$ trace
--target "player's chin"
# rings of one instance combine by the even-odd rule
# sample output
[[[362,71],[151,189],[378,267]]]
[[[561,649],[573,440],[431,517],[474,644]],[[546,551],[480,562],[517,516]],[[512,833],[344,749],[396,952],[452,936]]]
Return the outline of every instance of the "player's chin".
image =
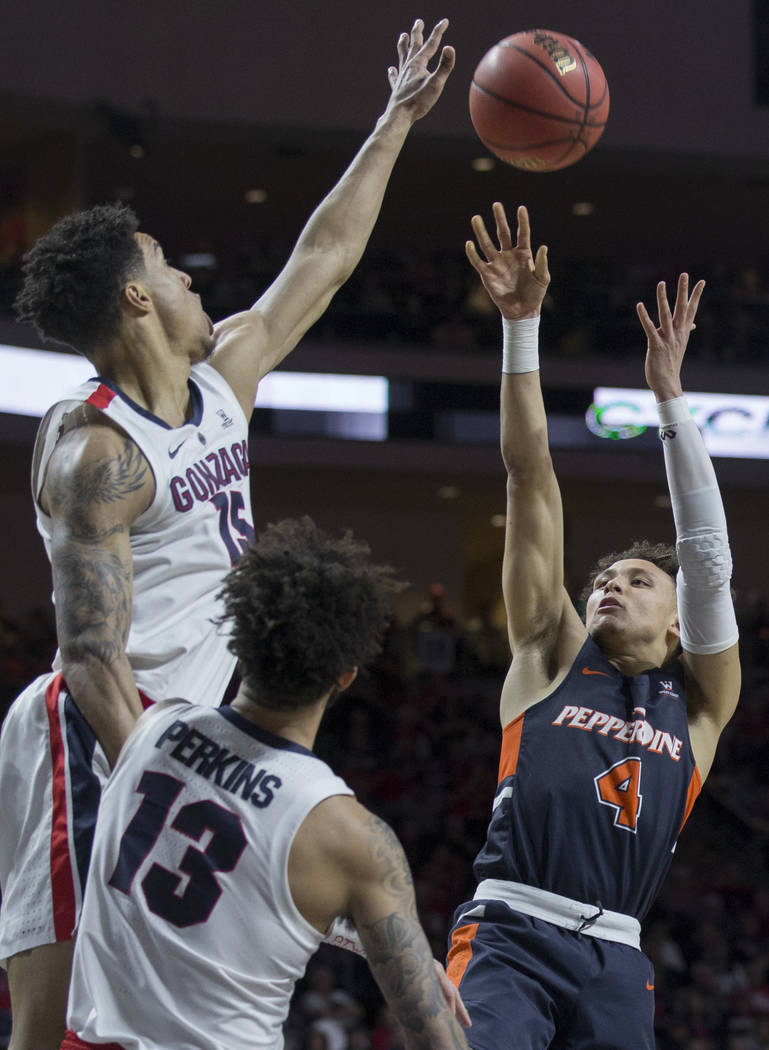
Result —
[[[619,625],[603,616],[595,614],[587,624],[588,633],[595,642],[600,646],[602,641],[611,637],[616,637],[619,629]]]

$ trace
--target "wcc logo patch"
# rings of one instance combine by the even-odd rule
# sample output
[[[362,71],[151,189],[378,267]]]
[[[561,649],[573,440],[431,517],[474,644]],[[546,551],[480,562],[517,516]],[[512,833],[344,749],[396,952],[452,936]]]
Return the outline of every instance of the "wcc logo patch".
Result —
[[[675,699],[679,699],[679,694],[673,691],[673,686],[674,684],[672,680],[660,680],[660,686],[659,695],[663,695]]]

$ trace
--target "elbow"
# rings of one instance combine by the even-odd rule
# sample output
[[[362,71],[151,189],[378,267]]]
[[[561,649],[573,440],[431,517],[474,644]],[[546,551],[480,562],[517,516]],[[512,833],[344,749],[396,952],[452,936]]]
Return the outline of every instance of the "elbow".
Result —
[[[509,481],[517,486],[525,484],[535,484],[553,476],[553,464],[547,443],[534,450],[528,449],[524,451],[502,443],[502,457]]]
[[[90,640],[82,636],[74,640],[60,642],[60,655],[62,667],[62,675],[70,686],[76,681],[82,681],[98,677],[126,656],[123,647],[104,640]]]

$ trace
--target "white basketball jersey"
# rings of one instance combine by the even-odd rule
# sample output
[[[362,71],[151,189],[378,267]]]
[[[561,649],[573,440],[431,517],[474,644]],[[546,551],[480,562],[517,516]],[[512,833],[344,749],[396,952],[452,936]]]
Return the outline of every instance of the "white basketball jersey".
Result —
[[[286,865],[295,833],[309,812],[326,797],[353,793],[313,752],[257,727],[229,707],[209,709],[174,701],[146,713],[124,749],[102,795],[88,881],[76,943],[68,1011],[68,1027],[86,1041],[116,1043],[128,1050],[250,1050],[283,1047],[282,1029],[294,987],[323,936],[299,914],[290,892]]]
[[[152,699],[180,696],[197,703],[218,704],[235,667],[235,658],[227,651],[227,631],[211,622],[222,612],[216,595],[228,570],[254,535],[249,491],[248,422],[228,382],[208,364],[193,366],[189,383],[192,411],[188,422],[174,429],[132,401],[110,382],[96,378],[83,384],[55,406],[33,484],[38,526],[50,558],[51,521],[37,505],[48,461],[57,442],[63,417],[79,403],[88,402],[120,426],[141,450],[155,477],[155,495],[152,503],[132,525],[130,535],[134,574],[132,619],[126,650],[138,687]],[[58,652],[53,667],[61,669]]]

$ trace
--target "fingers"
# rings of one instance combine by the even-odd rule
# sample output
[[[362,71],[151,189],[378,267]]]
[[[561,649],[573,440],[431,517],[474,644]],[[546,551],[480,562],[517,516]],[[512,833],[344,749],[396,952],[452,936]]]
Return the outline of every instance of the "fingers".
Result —
[[[549,284],[551,279],[548,264],[548,251],[547,246],[541,245],[538,249],[535,259],[534,270],[535,277],[542,283]]]
[[[636,311],[647,338],[650,342],[656,336],[657,330],[649,315],[643,302],[636,303]]]
[[[447,45],[442,49],[438,66],[431,76],[445,80],[448,75],[454,67],[456,54],[453,46]]]
[[[657,286],[657,299],[659,315],[659,326],[662,333],[668,337],[675,330],[688,332],[695,327],[693,322],[698,308],[705,285],[704,280],[699,280],[689,296],[689,273],[681,273],[678,278],[675,303],[672,315],[670,309],[667,295],[665,282],[659,282]]]
[[[511,233],[503,205],[499,202],[495,202],[492,207],[495,220],[499,245],[502,250],[509,250],[513,248]]]
[[[705,285],[704,280],[698,281],[689,297],[689,274],[683,273],[679,276],[674,316],[674,321],[688,331],[694,327],[693,323]]]
[[[480,257],[477,251],[475,244],[472,240],[467,240],[465,243],[465,253],[470,263],[477,272],[482,275],[484,262]]]
[[[663,281],[658,282],[656,291],[659,321],[659,326],[663,334],[669,335],[672,327],[672,318],[666,290],[666,283]]]
[[[416,19],[410,32],[407,59],[411,59],[423,46],[423,35],[424,23],[422,19]]]
[[[458,990],[451,980],[438,960],[434,958],[434,967],[444,999],[452,1015],[456,1017],[462,1026],[466,1028],[471,1027],[472,1023]]]
[[[472,1021],[459,992],[458,989],[455,989],[456,994],[455,1007],[455,1015],[463,1028],[470,1028],[472,1025]]]
[[[437,51],[445,31],[449,24],[448,19],[444,18],[437,23],[432,30],[426,42],[421,47],[426,61],[428,61]],[[417,20],[414,27],[418,24],[423,27],[421,20]],[[421,27],[420,29],[420,41],[421,39]]]
[[[528,212],[525,206],[522,205],[517,208],[517,241],[516,246],[518,249],[530,251],[530,226]]]
[[[681,273],[678,278],[676,296],[673,314],[673,320],[678,326],[682,323],[685,316],[689,301],[688,289],[689,285],[689,275],[686,273]]]
[[[483,218],[479,215],[474,215],[471,220],[471,224],[479,247],[484,256],[487,261],[495,254],[497,250],[486,228]]]

